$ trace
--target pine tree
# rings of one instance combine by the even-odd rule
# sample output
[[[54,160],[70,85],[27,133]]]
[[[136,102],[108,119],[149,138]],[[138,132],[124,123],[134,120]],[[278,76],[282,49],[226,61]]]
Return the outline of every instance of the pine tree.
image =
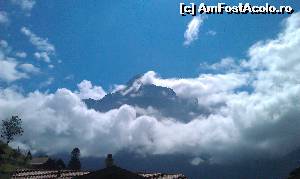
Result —
[[[68,165],[68,168],[74,170],[79,170],[81,169],[81,165],[79,157],[80,157],[80,152],[79,148],[74,148],[71,153],[71,157]]]

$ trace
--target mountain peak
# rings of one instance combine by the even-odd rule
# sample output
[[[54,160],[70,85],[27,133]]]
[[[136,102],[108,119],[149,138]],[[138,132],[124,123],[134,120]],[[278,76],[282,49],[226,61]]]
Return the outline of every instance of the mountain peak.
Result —
[[[103,112],[118,108],[125,104],[142,108],[147,109],[148,107],[152,107],[165,117],[169,117],[178,118],[184,121],[191,119],[196,115],[205,114],[204,110],[199,108],[197,99],[183,99],[177,96],[173,89],[152,84],[143,84],[140,79],[142,75],[137,75],[128,82],[128,86],[124,89],[108,94],[100,100],[94,100],[92,99],[84,100],[88,107]]]
[[[133,92],[137,92],[139,89],[143,84],[141,80],[141,79],[143,75],[144,74],[139,74],[137,75],[136,75],[132,78],[126,83],[126,87],[123,89],[119,91],[117,92],[119,92],[123,95],[126,95]]]

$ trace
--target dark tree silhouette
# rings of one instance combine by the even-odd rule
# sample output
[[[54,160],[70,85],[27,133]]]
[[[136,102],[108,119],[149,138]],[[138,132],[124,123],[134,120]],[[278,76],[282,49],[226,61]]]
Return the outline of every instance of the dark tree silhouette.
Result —
[[[26,160],[32,160],[32,155],[30,151],[31,150],[29,150],[26,156]]]
[[[64,161],[62,159],[58,159],[56,162],[56,168],[62,170],[60,169],[65,169],[66,167]]]
[[[49,158],[46,163],[43,164],[43,168],[49,170],[55,170],[56,168],[56,161],[54,159],[50,158]]]
[[[81,169],[81,165],[79,157],[80,157],[80,152],[79,148],[74,148],[71,153],[71,157],[68,165],[68,168],[74,170],[79,170]]]
[[[14,139],[15,136],[21,136],[23,133],[24,132],[22,126],[22,120],[17,116],[12,116],[10,119],[2,120],[1,129],[1,138],[2,138],[7,141],[6,142],[7,144]]]

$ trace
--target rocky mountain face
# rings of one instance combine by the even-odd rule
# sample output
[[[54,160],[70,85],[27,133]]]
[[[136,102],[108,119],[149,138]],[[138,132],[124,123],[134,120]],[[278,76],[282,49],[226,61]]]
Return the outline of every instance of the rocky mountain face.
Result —
[[[84,100],[88,107],[96,110],[101,112],[105,112],[119,107],[125,104],[131,105],[132,106],[139,107],[144,109],[151,108],[157,111],[161,116],[174,118],[179,119],[183,121],[187,121],[198,115],[206,113],[205,110],[200,108],[198,104],[198,100],[196,98],[192,99],[185,99],[178,97],[172,89],[151,84],[142,84],[139,80],[139,75],[137,77],[131,80],[127,83],[127,87],[121,90],[108,94],[100,100],[88,99]]]

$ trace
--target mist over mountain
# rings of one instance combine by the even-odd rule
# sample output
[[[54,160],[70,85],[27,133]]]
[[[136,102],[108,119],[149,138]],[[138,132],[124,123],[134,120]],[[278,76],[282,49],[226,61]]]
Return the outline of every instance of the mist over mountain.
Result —
[[[165,87],[157,86],[153,84],[143,84],[140,80],[141,75],[137,75],[129,81],[124,89],[121,89],[106,95],[101,99],[97,100],[93,99],[84,99],[84,101],[90,109],[94,109],[100,112],[106,112],[110,110],[118,108],[125,104],[140,108],[141,108],[140,113],[138,110],[137,115],[142,115],[146,111],[141,109],[146,109],[148,115],[160,116],[175,118],[186,122],[192,119],[196,116],[201,115],[208,115],[208,110],[198,104],[197,98],[182,98],[178,97],[176,93],[170,88]]]

